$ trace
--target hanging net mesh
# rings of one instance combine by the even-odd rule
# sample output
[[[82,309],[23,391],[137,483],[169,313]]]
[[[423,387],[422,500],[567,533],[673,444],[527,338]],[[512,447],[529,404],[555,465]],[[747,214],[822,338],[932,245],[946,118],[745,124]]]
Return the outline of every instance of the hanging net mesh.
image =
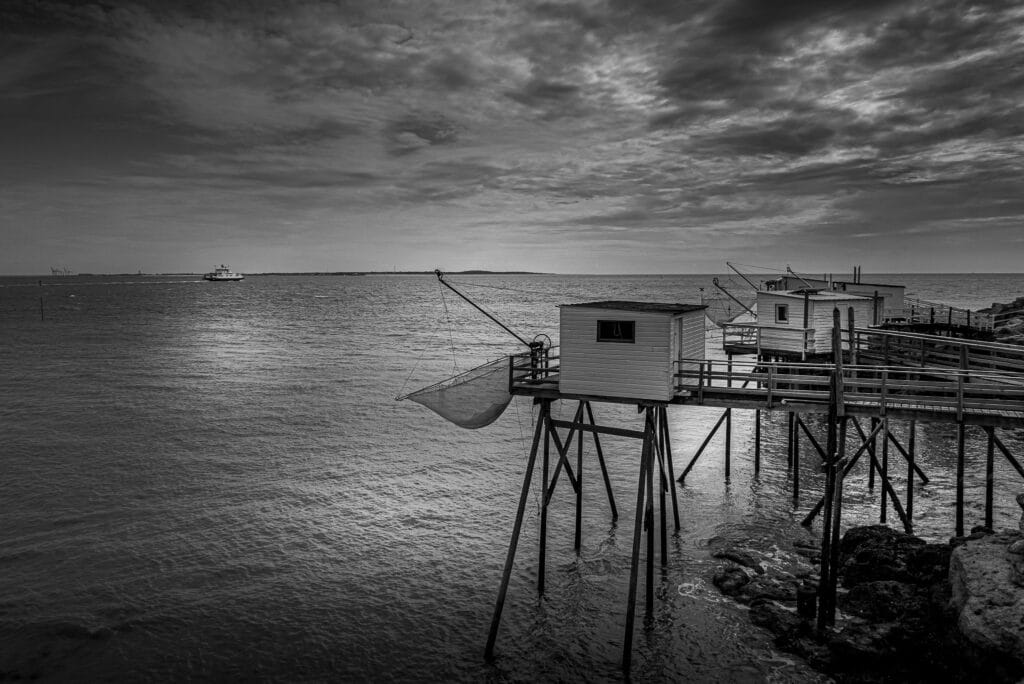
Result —
[[[441,382],[397,398],[412,400],[430,409],[447,420],[463,428],[475,429],[484,427],[494,422],[504,411],[513,397],[508,390],[508,358],[499,358]]]
[[[707,306],[706,313],[707,317],[719,326],[725,323],[730,323],[738,317],[749,313],[742,306],[735,301],[727,297],[719,298],[706,298],[702,301]],[[756,301],[756,293],[736,296],[740,301],[752,310]]]

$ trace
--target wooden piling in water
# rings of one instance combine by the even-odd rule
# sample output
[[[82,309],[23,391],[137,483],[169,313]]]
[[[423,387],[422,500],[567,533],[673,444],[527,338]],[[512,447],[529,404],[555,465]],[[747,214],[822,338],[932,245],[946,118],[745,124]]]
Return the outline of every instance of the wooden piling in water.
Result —
[[[961,419],[957,424],[957,455],[956,478],[955,531],[955,536],[963,536],[964,532],[964,489],[965,443],[965,424]]]
[[[520,535],[531,482],[535,465],[541,432],[546,430],[546,420],[550,412],[550,400],[542,400],[540,411],[527,464],[515,521],[503,571],[502,578],[485,649],[485,658],[489,661],[493,660],[493,653],[509,582]]]

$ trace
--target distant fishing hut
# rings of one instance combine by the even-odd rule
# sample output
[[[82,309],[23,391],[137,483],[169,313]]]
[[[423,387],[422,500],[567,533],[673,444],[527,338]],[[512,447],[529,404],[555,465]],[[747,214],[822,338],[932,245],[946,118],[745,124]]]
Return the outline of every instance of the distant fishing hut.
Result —
[[[891,318],[900,318],[905,316],[905,286],[899,285],[861,282],[859,269],[855,269],[853,280],[835,279],[828,277],[817,278],[792,274],[784,275],[764,283],[766,289],[770,291],[788,291],[806,289],[851,294],[878,300],[871,318],[858,318],[858,325],[877,325]]]
[[[873,325],[878,315],[878,299],[848,293],[814,289],[757,291],[757,322],[723,325],[723,347],[727,354],[752,354],[783,358],[804,360],[810,357],[830,355],[832,351],[833,312],[837,309],[843,312],[850,312],[857,323],[864,325]]]
[[[705,353],[704,326],[704,305],[674,304],[627,301],[597,301],[599,302],[560,305],[560,390],[562,394],[609,399],[616,402],[627,398],[668,402],[676,392],[675,374],[680,368],[695,369]]]

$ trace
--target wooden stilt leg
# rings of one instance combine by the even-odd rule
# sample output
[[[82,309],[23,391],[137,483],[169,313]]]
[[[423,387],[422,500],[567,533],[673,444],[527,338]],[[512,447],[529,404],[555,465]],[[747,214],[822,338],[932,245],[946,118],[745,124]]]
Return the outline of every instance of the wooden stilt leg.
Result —
[[[989,426],[986,430],[987,436],[986,475],[985,502],[985,525],[988,529],[992,529],[993,525],[994,469],[994,428]]]
[[[668,487],[666,472],[664,436],[661,430],[660,408],[652,419],[652,440],[657,434],[658,480],[660,529],[661,559],[661,565],[667,568],[668,560],[667,531],[666,491]]]
[[[755,476],[759,474],[760,470],[761,450],[761,409],[755,409],[755,439],[754,462],[754,468]]]
[[[574,547],[577,554],[579,554],[581,549],[582,517],[582,505],[583,485],[582,476],[583,454],[583,434],[581,431],[577,439],[577,459],[576,482],[577,486],[576,497],[576,506]],[[578,420],[582,423],[582,401],[577,411]]]
[[[545,586],[546,541],[548,500],[546,493],[548,489],[550,458],[550,430],[554,429],[550,424],[550,415],[545,414],[545,424],[542,469],[542,490],[545,494],[541,499],[541,511],[539,549],[538,572],[537,588],[539,593],[543,594]]]
[[[888,418],[884,416],[883,420],[881,465],[880,476],[888,483],[888,462],[889,440],[889,425]],[[881,499],[880,522],[884,524],[887,522],[888,494],[888,489],[883,486],[881,494]]]
[[[647,479],[647,471],[650,467],[651,456],[649,444],[645,438],[642,451],[637,494],[629,587],[627,603],[626,622],[623,649],[622,665],[623,671],[628,672],[631,665],[632,643],[635,618],[637,585],[639,566],[639,558],[644,515],[645,491]]]
[[[793,442],[795,434],[795,418],[793,412],[788,412],[787,417],[788,424],[787,443],[787,466],[791,468],[793,464]]]
[[[868,450],[870,463],[868,477],[868,486],[869,490],[874,490],[875,472],[877,465],[877,440],[874,435],[880,420],[873,416],[871,419],[872,436]]]
[[[540,439],[541,432],[545,429],[546,420],[550,410],[550,402],[545,401],[542,404],[525,473],[516,517],[503,571],[502,578],[491,624],[485,651],[485,657],[488,661],[493,659],[493,653],[502,613],[521,530]]]
[[[916,429],[916,422],[912,420],[909,423],[908,448],[907,460],[908,464],[906,503],[906,513],[908,525],[912,528],[913,524],[914,482],[916,463],[915,465]]]
[[[964,451],[965,443],[965,425],[962,421],[958,423],[957,431],[957,457],[956,480],[956,509],[955,536],[964,536],[964,477],[965,455]]]
[[[727,482],[730,478],[731,472],[731,452],[732,420],[732,408],[727,408],[726,411],[725,434],[725,478]]]
[[[645,525],[647,532],[646,576],[646,593],[645,612],[648,619],[653,615],[654,583],[655,533],[656,521],[654,515],[654,467],[656,459],[656,446],[653,427],[653,408],[647,407],[645,417],[645,440],[651,453],[647,475],[647,487],[645,513]]]
[[[677,493],[675,485],[675,481],[670,433],[667,415],[667,409],[661,406],[662,428],[664,433],[665,445],[665,456],[667,464],[669,480],[668,485],[670,487],[674,520],[675,530],[678,534],[680,527],[680,522],[678,508]]]
[[[800,477],[799,442],[799,423],[800,419],[797,414],[794,419],[792,442],[792,463],[793,485],[793,498],[795,504],[799,497]]]
[[[598,434],[595,432],[593,435],[594,443],[600,466],[612,515],[613,522],[618,516],[613,492]],[[596,426],[596,423],[590,402],[586,401],[584,404],[586,408],[589,423]]]

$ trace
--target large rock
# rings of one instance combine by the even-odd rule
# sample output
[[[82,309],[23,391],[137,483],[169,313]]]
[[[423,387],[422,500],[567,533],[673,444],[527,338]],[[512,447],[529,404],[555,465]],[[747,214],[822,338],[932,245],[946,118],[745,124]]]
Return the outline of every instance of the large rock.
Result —
[[[917,566],[913,563],[908,568],[909,559],[920,553],[927,545],[922,539],[880,525],[851,528],[843,537],[840,543],[840,571],[844,587],[850,588],[865,582],[888,581],[907,582],[916,580]]]
[[[992,665],[998,672],[999,679],[1005,676],[1008,681],[1024,676],[1024,588],[1012,582],[1012,562],[1017,559],[1007,548],[1022,536],[1017,532],[1004,532],[968,540],[953,550],[950,564],[951,606],[956,612],[959,631],[966,643],[976,651],[979,659]]]

